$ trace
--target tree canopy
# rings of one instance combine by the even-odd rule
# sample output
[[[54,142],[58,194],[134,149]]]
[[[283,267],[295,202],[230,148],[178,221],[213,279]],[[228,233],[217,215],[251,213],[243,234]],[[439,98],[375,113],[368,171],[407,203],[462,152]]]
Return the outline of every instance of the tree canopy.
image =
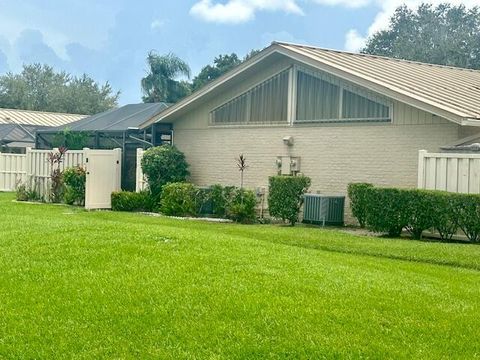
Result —
[[[142,99],[145,103],[160,102],[175,103],[190,93],[190,84],[180,78],[184,77],[189,78],[191,73],[189,65],[177,56],[171,53],[164,55],[159,55],[152,50],[147,56],[148,72],[146,76],[141,81],[141,85],[144,95]]]
[[[415,11],[405,6],[398,7],[390,20],[389,28],[376,33],[368,39],[366,47],[361,51],[365,53],[422,62],[476,69],[480,69],[480,8],[476,7],[469,9],[462,5],[454,6],[445,3],[434,7],[428,4],[422,4]]]
[[[29,65],[24,65],[21,73],[15,74],[10,72],[0,77],[0,107],[5,108],[20,109],[40,111],[59,112],[85,114],[93,114],[105,111],[116,106],[119,95],[119,92],[114,93],[109,83],[99,84],[85,74],[79,77],[73,76],[63,71],[58,73],[50,66],[36,63]]]
[[[233,53],[232,54],[220,55],[214,58],[213,65],[208,65],[202,68],[199,74],[193,79],[192,86],[193,91],[197,90],[202,87],[209,82],[219,77],[235,67],[240,64],[241,64],[242,60],[240,60],[237,54]]]

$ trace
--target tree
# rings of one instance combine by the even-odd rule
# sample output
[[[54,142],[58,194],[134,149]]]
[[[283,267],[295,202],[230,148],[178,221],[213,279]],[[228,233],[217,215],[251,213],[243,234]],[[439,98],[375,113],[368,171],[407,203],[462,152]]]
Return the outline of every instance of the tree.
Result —
[[[203,67],[199,74],[193,79],[192,86],[193,91],[197,90],[202,87],[206,84],[215,79],[221,76],[232,69],[238,65],[242,62],[235,53],[231,53],[233,54],[220,55],[216,57],[213,62],[213,66],[209,65]]]
[[[141,85],[144,95],[142,98],[145,103],[160,102],[175,103],[190,93],[190,83],[178,79],[182,77],[190,78],[190,69],[188,64],[175,55],[171,53],[161,56],[152,51],[147,55],[147,62],[149,69],[147,75],[141,81]]]
[[[192,91],[196,91],[211,81],[216,79],[231,70],[235,67],[248,60],[252,57],[258,54],[262,50],[257,50],[253,49],[242,59],[239,58],[237,54],[234,53],[230,54],[220,55],[214,58],[213,65],[208,65],[202,68],[199,74],[193,79],[192,86]]]
[[[388,29],[376,33],[369,38],[366,47],[361,51],[364,53],[422,62],[476,69],[480,69],[480,7],[469,9],[462,5],[458,6],[453,6],[449,4],[442,4],[436,7],[426,4],[421,4],[417,10],[412,10],[405,6],[398,7],[390,20],[390,24]]]
[[[8,73],[0,77],[0,107],[7,108],[43,111],[88,114],[93,114],[111,109],[117,105],[119,92],[114,93],[108,82],[101,85],[85,74],[80,77],[73,76],[63,71],[57,72],[50,66],[36,63],[29,65],[24,65],[22,72],[18,74]]]

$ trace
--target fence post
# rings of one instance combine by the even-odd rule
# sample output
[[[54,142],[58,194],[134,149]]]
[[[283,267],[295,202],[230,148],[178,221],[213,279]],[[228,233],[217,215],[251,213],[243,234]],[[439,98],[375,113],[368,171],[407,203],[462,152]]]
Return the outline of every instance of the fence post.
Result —
[[[425,188],[425,159],[427,155],[427,150],[419,150],[418,163],[418,181],[417,186],[420,190]]]
[[[122,176],[122,149],[120,148],[115,148],[113,151],[115,152],[116,164],[117,164],[115,178],[115,191],[120,191],[122,187],[121,188]]]
[[[137,148],[136,151],[136,192],[140,192],[140,191],[144,190],[144,181],[143,172],[141,166],[141,161],[143,157],[144,150],[141,148]]]

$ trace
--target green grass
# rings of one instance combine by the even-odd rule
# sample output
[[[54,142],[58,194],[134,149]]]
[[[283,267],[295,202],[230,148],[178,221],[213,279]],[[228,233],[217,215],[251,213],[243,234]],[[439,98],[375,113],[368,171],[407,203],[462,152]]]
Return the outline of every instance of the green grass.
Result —
[[[337,231],[303,227],[245,226],[230,224],[213,224],[151,217],[135,214],[84,211],[70,207],[13,203],[13,194],[0,194],[0,358],[77,358],[81,359],[120,358],[144,359],[153,358],[213,358],[372,358],[376,359],[447,358],[469,359],[480,357],[480,246],[357,237]]]

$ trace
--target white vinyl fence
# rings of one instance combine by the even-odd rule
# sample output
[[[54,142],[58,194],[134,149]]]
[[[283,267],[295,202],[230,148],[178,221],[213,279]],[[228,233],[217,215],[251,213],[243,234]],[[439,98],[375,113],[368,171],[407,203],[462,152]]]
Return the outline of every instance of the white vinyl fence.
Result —
[[[17,186],[22,184],[37,191],[41,197],[48,197],[50,186],[50,181],[51,167],[48,159],[49,153],[57,151],[59,149],[47,150],[33,150],[28,147],[25,154],[12,154],[0,153],[0,191],[15,191]],[[70,167],[79,166],[84,166],[84,149],[77,151],[67,151],[60,166],[61,171]]]
[[[418,188],[422,189],[439,190],[461,193],[480,193],[480,154],[448,153],[429,153],[422,149],[419,153],[418,176]]]
[[[143,155],[145,151],[141,148],[137,148],[136,167],[136,192],[139,192],[147,189],[148,185],[148,184],[142,170],[141,165],[141,161],[143,157]]]
[[[26,180],[26,155],[22,154],[18,154],[0,153],[0,191],[13,191],[16,187],[17,184],[24,183]]]

